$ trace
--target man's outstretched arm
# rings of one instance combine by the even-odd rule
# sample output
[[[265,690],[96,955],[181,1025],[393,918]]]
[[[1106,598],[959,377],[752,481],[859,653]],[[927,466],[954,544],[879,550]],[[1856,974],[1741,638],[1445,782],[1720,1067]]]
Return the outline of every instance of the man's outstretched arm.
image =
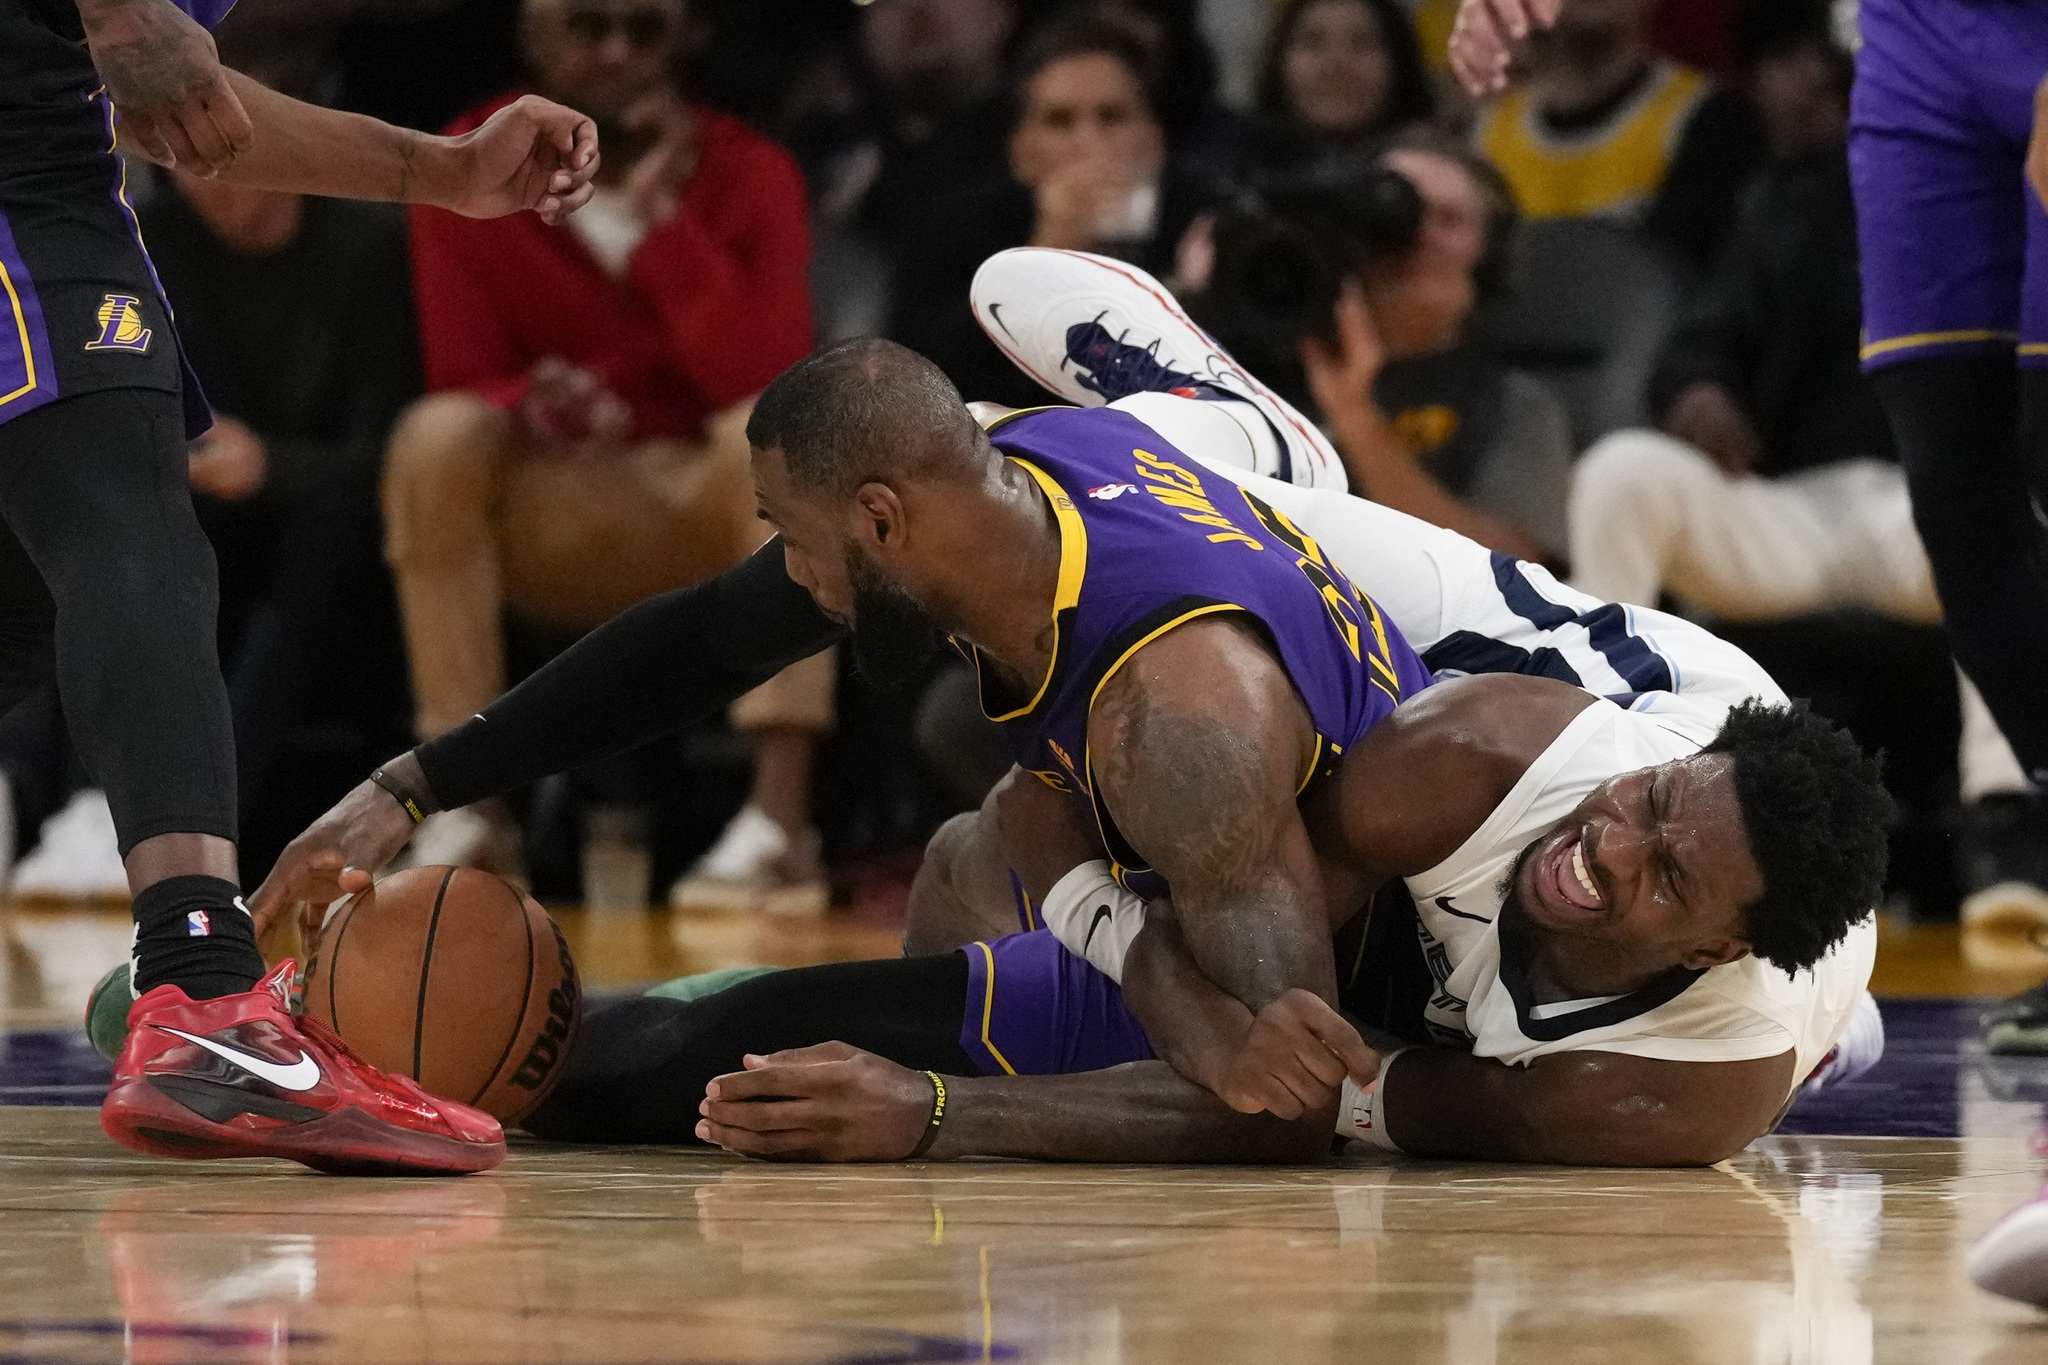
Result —
[[[829,648],[845,634],[786,573],[779,539],[715,578],[638,603],[593,631],[466,723],[385,765],[387,780],[412,793],[422,815],[472,802],[659,738],[718,711],[792,662]],[[322,904],[359,889],[411,839],[415,821],[390,793],[366,779],[289,845],[251,903],[261,931],[288,906],[300,902]]]
[[[586,116],[537,96],[525,96],[495,113],[481,127],[458,137],[440,137],[389,125],[375,119],[311,105],[275,92],[239,72],[227,71],[228,81],[249,116],[253,131],[247,146],[214,173],[223,181],[246,186],[346,198],[427,204],[481,219],[532,209],[550,223],[559,222],[589,199],[599,158],[595,123]]]
[[[1139,1062],[1094,1072],[1062,1076],[946,1077],[946,1111],[927,1157],[934,1160],[982,1157],[1061,1161],[1263,1164],[1312,1162],[1326,1157],[1332,1146],[1334,1105],[1299,1123],[1235,1111],[1161,1062]],[[934,1086],[927,1075],[839,1042],[747,1059],[747,1069],[712,1080],[696,1135],[737,1153],[771,1159],[823,1161],[888,1161],[901,1159],[916,1147],[933,1114]]]
[[[1791,1055],[1740,1062],[1676,1063],[1596,1051],[1556,1055],[1523,1069],[1460,1052],[1421,1049],[1405,1052],[1389,1073],[1385,1111],[1393,1139],[1409,1154],[1479,1160],[1622,1167],[1705,1165],[1732,1155],[1769,1128],[1786,1094]],[[946,1078],[946,1109],[928,1158],[994,1157],[1104,1162],[1305,1163],[1330,1151],[1335,1106],[1323,1106],[1298,1122],[1235,1112],[1161,1062],[1145,1062],[1067,1076]],[[901,1159],[916,1147],[932,1116],[934,1089],[927,1075],[839,1042],[748,1059],[747,1069],[711,1081],[697,1135],[739,1154],[785,1160],[884,1161]]]
[[[211,35],[168,0],[80,0],[78,9],[90,51],[130,144],[153,161],[248,186],[336,197],[431,204],[473,217],[492,217],[529,209],[556,223],[587,201],[599,158],[595,124],[588,117],[538,97],[521,98],[473,132],[457,138],[437,137],[291,99],[220,65]]]
[[[1794,1053],[1744,1061],[1678,1062],[1610,1052],[1576,1051],[1548,1055],[1523,1068],[1453,1050],[1416,1049],[1401,1053],[1388,1069],[1382,1106],[1388,1135],[1403,1151],[1416,1155],[1484,1160],[1608,1166],[1698,1166],[1725,1159],[1770,1130],[1790,1091]]]

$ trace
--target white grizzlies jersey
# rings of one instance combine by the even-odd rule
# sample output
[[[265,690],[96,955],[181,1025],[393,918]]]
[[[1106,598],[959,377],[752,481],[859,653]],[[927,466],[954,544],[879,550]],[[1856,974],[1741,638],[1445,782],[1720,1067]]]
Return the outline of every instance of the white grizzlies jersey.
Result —
[[[1608,778],[1688,756],[1702,747],[1691,726],[1596,701],[1569,724],[1471,837],[1440,865],[1405,880],[1419,912],[1419,930],[1435,988],[1424,1015],[1438,1042],[1515,1065],[1562,1051],[1599,1050],[1681,1062],[1740,1061],[1796,1053],[1791,1085],[1804,1081],[1844,1032],[1872,971],[1876,938],[1875,918],[1867,917],[1811,970],[1791,975],[1752,956],[1701,971],[1677,968],[1631,995],[1544,1005],[1532,1001],[1518,960],[1503,951],[1498,924],[1510,877],[1523,850]]]

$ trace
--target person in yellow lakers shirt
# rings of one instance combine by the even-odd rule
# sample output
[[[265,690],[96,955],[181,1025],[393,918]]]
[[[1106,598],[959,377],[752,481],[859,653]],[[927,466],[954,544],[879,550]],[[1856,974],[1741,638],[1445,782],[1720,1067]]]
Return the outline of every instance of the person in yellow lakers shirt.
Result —
[[[1656,55],[1648,43],[1655,0],[1563,0],[1554,26],[1531,33],[1517,80],[1482,112],[1475,136],[1478,147],[1505,175],[1526,218],[1594,217],[1642,227],[1693,268],[1705,268],[1732,221],[1737,191],[1764,155],[1757,117],[1737,92],[1720,88],[1706,75]]]

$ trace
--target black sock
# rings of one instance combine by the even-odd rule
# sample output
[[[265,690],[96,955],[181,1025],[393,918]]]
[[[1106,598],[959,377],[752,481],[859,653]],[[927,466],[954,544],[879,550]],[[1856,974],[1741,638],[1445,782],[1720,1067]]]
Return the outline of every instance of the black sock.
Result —
[[[132,987],[138,996],[157,986],[174,983],[196,1001],[250,990],[263,976],[266,968],[255,941],[252,918],[239,902],[239,889],[228,880],[202,875],[169,877],[144,889],[133,900],[133,915],[137,926]]]

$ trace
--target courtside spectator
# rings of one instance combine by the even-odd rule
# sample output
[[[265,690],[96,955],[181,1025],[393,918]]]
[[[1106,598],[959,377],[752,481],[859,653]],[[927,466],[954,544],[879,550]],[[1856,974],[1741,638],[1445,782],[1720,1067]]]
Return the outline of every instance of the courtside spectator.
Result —
[[[1027,232],[1008,243],[1091,251],[1116,256],[1162,274],[1170,266],[1172,250],[1193,215],[1195,192],[1170,171],[1165,130],[1159,114],[1156,79],[1144,47],[1124,28],[1080,12],[1054,22],[1027,41],[1014,76],[1016,119],[1009,146],[1010,169],[1027,195],[1017,200]]]
[[[1411,250],[1393,258],[1364,261],[1339,309],[1338,347],[1311,341],[1303,347],[1309,388],[1347,465],[1353,491],[1528,560],[1561,563],[1566,549],[1565,514],[1573,454],[1568,416],[1556,396],[1537,379],[1506,367],[1465,335],[1475,307],[1502,287],[1508,245],[1517,222],[1513,204],[1496,170],[1463,146],[1424,130],[1398,141],[1382,160],[1415,184],[1424,205],[1420,233]]]
[[[1476,135],[1478,148],[1505,174],[1523,214],[1529,218],[1596,217],[1641,227],[1691,269],[1705,270],[1733,221],[1737,194],[1764,154],[1755,114],[1739,93],[1716,86],[1706,75],[1657,55],[1650,44],[1654,0],[1565,0],[1557,24],[1530,37],[1526,63],[1514,85],[1483,112]]]
[[[1358,152],[1394,131],[1431,118],[1436,105],[1433,87],[1406,15],[1394,0],[1290,0],[1276,11],[1268,38],[1256,92],[1259,113],[1246,150],[1247,171],[1285,172],[1330,152]]]
[[[561,228],[528,215],[480,222],[425,208],[412,215],[414,266],[430,395],[406,413],[391,441],[384,485],[388,557],[396,573],[422,738],[464,721],[506,685],[501,608],[557,631],[582,631],[645,597],[716,574],[753,549],[766,535],[755,514],[744,426],[754,394],[812,346],[805,189],[789,156],[736,121],[682,98],[669,77],[689,19],[683,0],[527,0],[521,43],[538,89],[596,119],[605,163],[595,199]],[[672,901],[822,909],[825,894],[807,796],[813,745],[831,720],[832,662],[823,656],[793,667],[735,705],[733,722],[755,740],[755,776],[750,800]],[[416,846],[423,860],[503,866],[516,861],[515,832],[505,811],[489,806],[436,815]],[[459,134],[517,96],[511,91],[457,120]]]
[[[964,394],[1024,405],[1043,395],[981,333],[966,302],[973,274],[987,255],[1021,242],[1007,152],[1010,115],[1004,99],[1005,56],[1018,18],[1012,0],[877,0],[861,10],[860,50],[869,75],[882,93],[871,184],[857,198],[856,222],[877,247],[889,278],[886,335],[932,358]]]

